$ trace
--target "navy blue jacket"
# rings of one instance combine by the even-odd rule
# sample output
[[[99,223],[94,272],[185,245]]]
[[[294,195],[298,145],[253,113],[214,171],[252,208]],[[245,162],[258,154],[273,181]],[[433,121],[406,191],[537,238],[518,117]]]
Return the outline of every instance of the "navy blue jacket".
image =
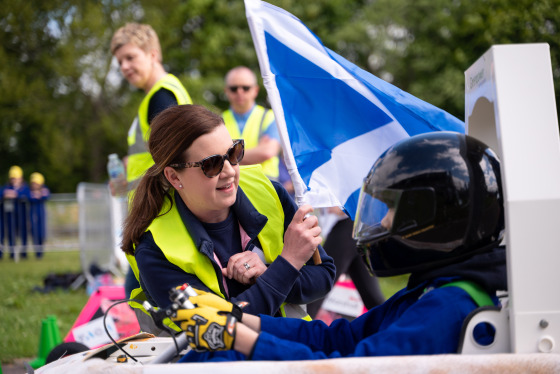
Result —
[[[275,315],[283,302],[298,304],[307,304],[327,294],[333,286],[335,275],[335,267],[332,258],[327,255],[323,248],[319,246],[322,264],[314,266],[312,258],[299,272],[281,256],[277,257],[253,285],[243,285],[233,280],[227,279],[231,302],[248,301],[249,305],[244,310],[249,313],[258,314]],[[212,292],[195,275],[187,273],[167,260],[161,250],[154,241],[150,232],[145,232],[135,250],[135,256],[141,276],[141,285],[146,294],[161,308],[170,305],[169,290],[184,283],[188,283],[194,288]],[[268,219],[256,210],[242,190],[238,187],[237,198],[232,209],[239,222],[251,239],[246,250],[251,250],[255,245],[260,247],[257,236]],[[176,195],[177,208],[181,217],[199,250],[210,259],[219,282],[223,282],[221,271],[213,256],[213,244],[202,224],[189,210],[178,195]],[[283,208],[285,217],[284,226],[285,232],[297,209],[296,204],[281,184],[272,181]]]
[[[6,228],[6,234],[8,238],[8,241],[11,246],[15,245],[15,237],[19,236],[24,246],[27,244],[27,231],[28,209],[28,205],[30,197],[30,190],[28,185],[25,182],[16,190],[13,185],[9,183],[4,186],[2,194],[7,190],[13,190],[17,192],[17,198],[13,199],[9,204],[12,204],[12,210],[8,210],[8,198],[4,200],[3,204],[4,212],[3,211]]]
[[[421,274],[412,274],[406,288],[402,289],[381,305],[374,308],[351,322],[344,319],[336,319],[329,327],[321,321],[305,321],[289,318],[277,318],[261,315],[261,331],[250,358],[254,360],[305,360],[344,357],[352,357],[441,354],[457,352],[463,321],[477,306],[466,291],[457,287],[440,287],[450,282],[462,279],[475,282],[485,289],[489,295],[495,295],[496,290],[506,290],[507,286],[504,248],[497,248],[490,252],[479,254],[461,263],[448,266]],[[234,351],[198,353],[193,351],[182,358],[181,362],[219,361],[245,359],[243,355]],[[476,337],[482,341],[491,341],[490,335],[483,331]],[[495,304],[497,299],[493,297]]]
[[[45,205],[50,196],[50,191],[45,185],[41,189],[42,194],[39,198],[35,197],[30,193],[30,200],[29,217],[30,227],[32,235],[33,244],[40,245],[44,244],[46,237],[46,209]]]

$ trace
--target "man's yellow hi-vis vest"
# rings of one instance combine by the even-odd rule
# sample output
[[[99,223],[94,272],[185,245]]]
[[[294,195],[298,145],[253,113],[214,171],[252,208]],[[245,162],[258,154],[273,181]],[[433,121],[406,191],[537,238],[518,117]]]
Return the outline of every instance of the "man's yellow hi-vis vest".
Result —
[[[178,105],[187,104],[192,104],[192,101],[187,91],[178,79],[173,74],[168,74],[156,82],[141,102],[138,112],[129,130],[127,139],[129,147],[128,151],[127,174],[127,181],[131,182],[141,177],[148,168],[152,166],[154,162],[148,150],[147,143],[149,136],[150,129],[148,121],[148,111],[150,99],[159,89],[164,88],[172,92],[176,98]]]
[[[183,223],[174,201],[170,210],[170,203],[167,199],[161,212],[167,212],[153,220],[146,231],[150,231],[156,244],[162,251],[168,260],[186,272],[195,275],[209,288],[218,295],[225,298],[221,273],[217,274],[210,259],[199,251]],[[272,263],[282,251],[283,247],[284,225],[284,212],[279,198],[271,182],[263,173],[260,165],[240,166],[240,176],[239,185],[257,211],[266,216],[268,220],[265,226],[258,235],[258,239],[263,251],[266,263]],[[310,319],[302,306],[284,303],[280,309],[282,316]],[[134,256],[126,255],[137,279],[139,279],[139,272]],[[145,300],[145,295],[142,299],[143,292],[140,287],[132,292],[132,298]]]
[[[234,139],[242,138],[245,142],[245,148],[248,150],[257,146],[261,135],[271,124],[274,120],[274,115],[272,111],[256,104],[247,121],[241,134],[239,128],[239,127],[231,110],[226,110],[223,114],[223,119],[230,136]],[[277,180],[279,176],[279,158],[275,156],[262,163],[263,172],[270,178]]]

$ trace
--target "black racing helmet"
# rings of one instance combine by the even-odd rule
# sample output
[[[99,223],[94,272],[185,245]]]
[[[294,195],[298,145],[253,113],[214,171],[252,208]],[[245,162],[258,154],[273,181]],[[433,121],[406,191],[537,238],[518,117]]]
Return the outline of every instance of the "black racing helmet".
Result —
[[[504,212],[499,159],[487,145],[472,137],[455,132],[433,132],[414,136],[397,143],[384,152],[374,164],[364,181],[359,199],[353,235],[369,269],[379,276],[390,276],[426,270],[462,260],[476,253],[490,249],[499,244],[504,235]]]

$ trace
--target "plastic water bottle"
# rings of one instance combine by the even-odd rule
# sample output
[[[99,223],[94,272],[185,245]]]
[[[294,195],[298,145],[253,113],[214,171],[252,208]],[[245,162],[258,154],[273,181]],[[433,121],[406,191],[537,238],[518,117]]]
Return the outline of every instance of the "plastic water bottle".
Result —
[[[108,173],[113,186],[115,188],[115,192],[118,197],[124,195],[123,186],[126,179],[125,174],[124,164],[122,162],[119,158],[117,154],[113,153],[108,156],[109,160],[107,166]]]

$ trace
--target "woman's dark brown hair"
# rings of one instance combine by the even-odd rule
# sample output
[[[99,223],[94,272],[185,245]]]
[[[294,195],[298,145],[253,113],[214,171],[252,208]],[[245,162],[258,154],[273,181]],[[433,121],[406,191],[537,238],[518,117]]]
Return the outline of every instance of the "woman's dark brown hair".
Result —
[[[150,126],[151,131],[148,143],[148,147],[155,164],[148,169],[135,190],[129,215],[124,222],[122,248],[125,253],[134,254],[134,246],[138,244],[141,236],[157,216],[167,212],[161,212],[165,199],[171,200],[171,186],[165,177],[164,172],[165,167],[173,163],[180,163],[185,162],[185,152],[198,137],[209,133],[224,123],[221,117],[202,106],[196,105],[181,105],[171,107],[163,111],[154,118]]]

